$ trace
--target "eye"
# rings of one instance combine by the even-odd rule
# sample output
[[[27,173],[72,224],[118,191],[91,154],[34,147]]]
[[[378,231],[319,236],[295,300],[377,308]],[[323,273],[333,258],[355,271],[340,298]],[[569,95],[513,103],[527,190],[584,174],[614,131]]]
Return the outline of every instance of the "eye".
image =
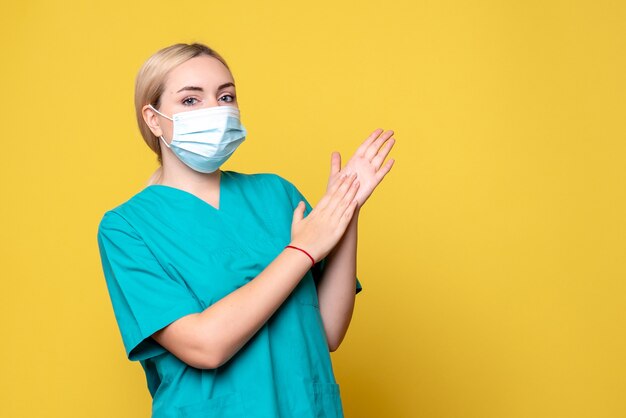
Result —
[[[232,102],[235,100],[235,96],[234,95],[226,94],[222,96],[221,96],[219,100],[223,99],[224,98],[230,98],[230,100],[227,100],[225,101],[229,103]]]
[[[186,106],[191,106],[197,103],[198,101],[198,99],[194,97],[187,97],[182,100],[182,104]]]

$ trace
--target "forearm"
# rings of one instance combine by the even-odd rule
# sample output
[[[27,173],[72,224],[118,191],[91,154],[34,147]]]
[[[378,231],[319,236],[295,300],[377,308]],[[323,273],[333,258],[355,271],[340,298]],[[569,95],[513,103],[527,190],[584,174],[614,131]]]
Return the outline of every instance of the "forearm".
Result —
[[[318,297],[320,305],[320,310],[330,351],[335,351],[341,343],[346,333],[351,320],[355,302],[356,276],[356,264],[358,225],[359,210],[357,209],[343,237],[329,254],[323,276],[318,285]]]
[[[229,360],[259,330],[291,293],[311,266],[310,261],[304,254],[292,249],[284,249],[256,278],[213,304],[200,313],[188,315],[176,321],[169,326],[154,334],[154,338],[180,359],[195,367],[202,368],[215,368]]]
[[[226,362],[253,336],[284,302],[311,267],[311,262],[308,256],[297,249],[285,248],[255,279],[224,297],[200,313],[187,315],[175,321],[152,335],[155,340],[178,358],[192,366],[200,368],[215,368]],[[305,203],[301,200],[294,210],[291,233],[293,245],[305,248],[318,260],[327,256],[345,234],[349,226],[358,203],[355,197],[359,185],[355,181],[356,175],[343,177],[330,188],[314,209],[304,218]]]

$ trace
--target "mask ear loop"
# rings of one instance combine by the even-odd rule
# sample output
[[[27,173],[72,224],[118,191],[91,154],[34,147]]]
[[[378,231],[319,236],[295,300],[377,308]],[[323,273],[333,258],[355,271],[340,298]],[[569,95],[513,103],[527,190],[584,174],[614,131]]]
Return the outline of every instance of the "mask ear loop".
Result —
[[[171,148],[169,144],[166,141],[163,136],[158,137],[161,139],[167,148]]]
[[[173,121],[173,119],[163,114],[155,108],[154,107],[151,103],[147,106],[149,107],[158,114],[168,119]],[[170,148],[170,146],[166,141],[162,135],[159,138],[161,139],[167,148]]]
[[[173,121],[173,119],[165,115],[159,111],[151,104],[149,104],[148,107],[149,107],[154,111],[160,115],[172,121]]]

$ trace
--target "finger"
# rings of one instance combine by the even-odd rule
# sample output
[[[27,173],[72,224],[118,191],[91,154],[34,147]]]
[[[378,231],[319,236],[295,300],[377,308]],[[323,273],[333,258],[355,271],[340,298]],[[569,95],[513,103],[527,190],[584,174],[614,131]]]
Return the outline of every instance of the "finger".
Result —
[[[333,213],[334,216],[341,217],[349,207],[353,201],[356,195],[359,188],[360,184],[357,177],[351,185]]]
[[[346,180],[347,176],[346,174],[342,174],[339,179],[332,184],[330,188],[325,195],[321,198],[316,207],[318,210],[322,210],[327,207],[327,206],[332,199],[333,195]]]
[[[394,132],[392,129],[384,133],[371,144],[367,149],[364,155],[364,157],[371,161],[377,153],[384,142],[388,139],[393,136]]]
[[[381,169],[376,172],[376,180],[379,184],[382,180],[391,169],[395,161],[394,159],[390,159]]]
[[[344,180],[343,184],[341,184],[339,188],[333,193],[333,197],[336,198],[343,198],[349,190],[352,185],[356,180],[357,182],[357,173],[350,173],[352,174],[348,174]]]
[[[339,221],[337,229],[343,234],[347,228],[353,216],[358,205],[357,199],[354,199],[349,205],[345,212],[342,215]]]
[[[359,156],[363,156],[370,145],[384,130],[380,128],[379,128],[370,134],[370,135],[357,149],[355,153],[355,155]]]
[[[331,177],[336,175],[341,169],[341,156],[339,152],[333,152],[331,156],[331,171],[330,173]]]
[[[304,218],[305,205],[303,201],[300,201],[296,207],[293,214],[292,225],[300,221]]]
[[[335,191],[332,195],[330,199],[326,208],[329,215],[332,215],[340,204],[341,204],[342,200],[350,189],[357,176],[355,172],[345,178],[341,185]]]
[[[383,162],[387,157],[392,148],[395,143],[395,138],[390,138],[379,151],[376,155],[371,161],[372,165],[374,166],[376,170],[379,170]]]

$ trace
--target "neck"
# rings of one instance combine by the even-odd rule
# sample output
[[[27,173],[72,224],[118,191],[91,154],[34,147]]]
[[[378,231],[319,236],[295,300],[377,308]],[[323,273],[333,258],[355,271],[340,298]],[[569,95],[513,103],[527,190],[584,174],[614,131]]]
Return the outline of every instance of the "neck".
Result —
[[[221,176],[221,170],[219,169],[211,173],[202,173],[194,170],[186,165],[175,156],[165,152],[163,156],[162,174],[158,183],[188,191],[197,195],[209,194],[219,189],[219,184]]]

